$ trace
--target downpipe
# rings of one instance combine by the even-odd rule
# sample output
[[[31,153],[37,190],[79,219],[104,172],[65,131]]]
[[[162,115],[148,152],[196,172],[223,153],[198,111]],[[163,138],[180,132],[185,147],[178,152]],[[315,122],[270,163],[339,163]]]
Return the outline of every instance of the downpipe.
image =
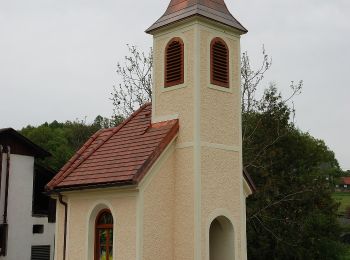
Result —
[[[1,200],[1,192],[2,178],[2,174],[3,158],[3,147],[4,146],[0,145],[0,202]]]
[[[8,206],[8,201],[9,183],[9,178],[11,158],[11,151],[10,146],[7,147],[7,151],[6,172],[5,189],[5,204],[4,208],[3,223],[6,224],[7,224],[7,220]]]
[[[67,259],[66,258],[66,248],[67,232],[67,211],[68,205],[67,203],[63,201],[63,197],[61,193],[57,192],[57,193],[59,200],[60,204],[64,206],[65,213],[64,216],[64,229],[63,252],[63,260]]]
[[[8,201],[9,183],[9,179],[11,160],[11,150],[9,145],[7,148],[6,168],[5,183],[5,195],[4,208],[3,221],[1,225],[0,226],[0,256],[6,256],[7,252],[8,232],[7,214],[8,210]],[[2,180],[2,168],[3,160],[2,156],[4,152],[4,150],[2,146],[0,148],[0,199],[2,192],[1,188]]]

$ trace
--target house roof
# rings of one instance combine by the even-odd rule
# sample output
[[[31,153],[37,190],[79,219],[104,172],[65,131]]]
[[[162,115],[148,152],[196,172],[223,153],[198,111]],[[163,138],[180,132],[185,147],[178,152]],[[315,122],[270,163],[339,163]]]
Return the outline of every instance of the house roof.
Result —
[[[8,145],[10,148],[10,152],[14,154],[33,156],[38,158],[42,158],[46,157],[51,156],[51,154],[39,146],[34,143],[24,136],[12,128],[2,128],[4,129],[0,129],[0,145],[1,145],[6,149]]]
[[[47,185],[47,190],[57,190],[89,188],[100,187],[137,184],[147,172],[167,146],[178,133],[179,125],[178,120],[172,120],[151,124],[151,103],[144,105],[134,113],[118,127],[101,130],[94,134]]]
[[[147,33],[151,33],[155,30],[165,26],[190,17],[197,16],[201,16],[221,23],[237,29],[243,33],[247,33],[247,29],[242,26],[232,15],[229,11],[224,1],[225,0],[171,0],[171,1],[166,11],[163,16],[154,23],[151,27],[146,30]]]
[[[350,185],[350,177],[342,177],[341,180],[341,184]]]
[[[246,181],[248,184],[252,192],[254,193],[258,190],[257,189],[253,180],[250,175],[246,169],[243,169],[243,176]]]

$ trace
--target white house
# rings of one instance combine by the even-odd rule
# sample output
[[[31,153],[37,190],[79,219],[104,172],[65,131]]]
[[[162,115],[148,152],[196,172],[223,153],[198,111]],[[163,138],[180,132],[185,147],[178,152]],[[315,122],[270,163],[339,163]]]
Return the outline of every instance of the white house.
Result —
[[[49,206],[51,203],[48,197],[43,194],[45,184],[52,178],[53,173],[49,170],[35,163],[35,158],[43,158],[49,156],[50,154],[38,146],[33,143],[13,129],[9,128],[5,129],[0,129],[0,233],[0,260],[49,260],[53,259],[54,244],[55,219],[49,216]],[[51,208],[55,208],[53,204]]]

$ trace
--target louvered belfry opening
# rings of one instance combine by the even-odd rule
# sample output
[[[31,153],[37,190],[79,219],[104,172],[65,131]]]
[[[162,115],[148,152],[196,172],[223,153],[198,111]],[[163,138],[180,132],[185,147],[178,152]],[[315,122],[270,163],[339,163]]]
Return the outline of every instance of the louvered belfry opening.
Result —
[[[177,85],[184,83],[184,46],[183,41],[179,38],[173,38],[168,44],[166,48],[165,57],[165,87],[169,87]]]
[[[223,40],[219,38],[214,38],[211,44],[211,84],[212,84],[224,87],[229,88],[229,52],[228,48],[226,44]]]

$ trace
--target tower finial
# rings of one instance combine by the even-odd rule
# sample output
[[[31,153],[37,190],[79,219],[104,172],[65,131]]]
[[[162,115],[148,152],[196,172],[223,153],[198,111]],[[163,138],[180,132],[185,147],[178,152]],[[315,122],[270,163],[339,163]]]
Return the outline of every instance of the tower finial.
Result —
[[[145,31],[148,33],[150,33],[155,30],[165,26],[190,17],[195,16],[201,16],[216,21],[234,28],[238,30],[243,34],[247,32],[247,31],[232,15],[229,11],[224,1],[225,0],[171,0],[171,1],[166,11],[163,16],[154,23],[150,28]]]

